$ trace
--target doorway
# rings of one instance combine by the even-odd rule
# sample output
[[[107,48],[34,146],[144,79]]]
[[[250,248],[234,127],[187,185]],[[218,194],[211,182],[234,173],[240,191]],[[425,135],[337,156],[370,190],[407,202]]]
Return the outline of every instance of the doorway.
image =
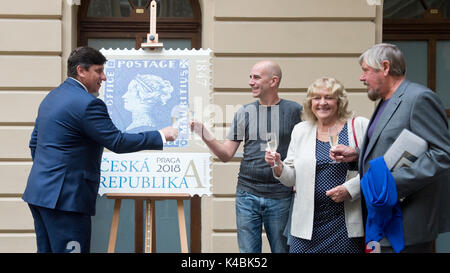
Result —
[[[150,0],[82,0],[78,13],[78,46],[87,45],[97,49],[106,48],[139,49],[141,44],[146,42],[146,35],[149,31],[149,13]],[[201,48],[201,13],[199,4],[197,0],[167,0],[158,2],[157,17],[157,32],[159,36],[159,41],[164,44],[164,48],[195,49]],[[178,229],[177,206],[175,200],[156,201],[156,218],[157,252],[181,252]],[[131,200],[123,200],[122,203],[116,247],[116,253],[143,252],[143,236],[135,236],[135,217],[144,219],[144,212],[142,203],[138,204]],[[97,215],[92,218],[92,229],[91,252],[106,252],[109,236],[109,229],[111,224],[114,201],[103,196],[97,198]],[[197,196],[184,202],[190,252],[201,252],[201,198]],[[138,229],[142,230],[143,224],[140,220]]]

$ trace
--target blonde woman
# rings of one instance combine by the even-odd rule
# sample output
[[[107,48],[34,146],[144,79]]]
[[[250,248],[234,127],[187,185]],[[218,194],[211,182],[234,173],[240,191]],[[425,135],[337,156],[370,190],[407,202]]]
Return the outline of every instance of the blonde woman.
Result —
[[[364,251],[362,210],[361,210],[359,177],[353,163],[334,163],[330,156],[330,147],[328,129],[333,127],[337,130],[339,137],[338,143],[354,148],[361,144],[368,120],[362,117],[351,118],[352,114],[348,109],[348,99],[343,85],[334,78],[322,77],[313,82],[308,89],[306,99],[303,105],[304,111],[304,121],[294,127],[286,159],[282,162],[278,153],[266,152],[265,160],[272,167],[276,161],[278,166],[273,167],[274,176],[284,185],[297,187],[291,217],[291,227],[290,232],[291,238],[290,253],[359,253]]]

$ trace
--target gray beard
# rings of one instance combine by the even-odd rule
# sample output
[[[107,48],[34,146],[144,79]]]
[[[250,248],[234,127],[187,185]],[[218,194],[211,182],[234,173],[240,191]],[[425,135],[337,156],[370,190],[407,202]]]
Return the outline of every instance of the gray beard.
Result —
[[[368,96],[370,100],[375,101],[379,99],[380,98],[381,98],[379,91],[375,89],[370,90],[368,92]]]

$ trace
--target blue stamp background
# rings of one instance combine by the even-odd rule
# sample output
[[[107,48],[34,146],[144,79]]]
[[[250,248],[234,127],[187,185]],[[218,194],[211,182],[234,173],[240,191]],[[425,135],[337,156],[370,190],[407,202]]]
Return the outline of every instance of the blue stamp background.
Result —
[[[189,82],[189,63],[187,59],[157,59],[153,60],[133,59],[112,59],[107,62],[105,66],[105,72],[107,79],[105,85],[105,95],[104,100],[107,106],[110,117],[117,128],[123,132],[132,133],[136,133],[144,131],[161,129],[168,126],[176,126],[179,130],[179,135],[177,140],[173,142],[168,142],[163,146],[168,147],[183,147],[188,145],[189,132],[188,127],[189,94],[188,90]],[[164,104],[161,102],[150,105],[150,111],[146,112],[152,121],[152,126],[140,126],[127,130],[127,128],[133,121],[132,111],[125,109],[125,101],[123,97],[127,92],[130,83],[138,74],[143,75],[149,74],[161,77],[164,80],[169,81],[173,89],[168,100]],[[173,120],[173,116],[178,117]],[[175,124],[172,122],[176,120]]]

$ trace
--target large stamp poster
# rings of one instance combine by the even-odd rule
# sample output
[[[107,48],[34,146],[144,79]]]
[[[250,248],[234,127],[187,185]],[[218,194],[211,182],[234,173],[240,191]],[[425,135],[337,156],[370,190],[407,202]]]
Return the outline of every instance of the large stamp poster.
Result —
[[[160,129],[172,125],[176,125],[180,131],[177,141],[165,143],[165,147],[182,147],[188,145],[187,115],[189,107],[189,60],[184,58],[168,59],[143,59],[131,58],[129,59],[114,59],[108,60],[105,66],[105,73],[107,77],[105,88],[106,102],[110,116],[115,124],[121,131],[129,133]]]
[[[179,133],[177,140],[164,143],[164,151],[146,151],[122,155],[105,152],[102,161],[101,180],[99,193],[185,193],[203,195],[210,195],[210,153],[195,146],[195,140],[189,129],[189,119],[195,117],[195,108],[194,101],[209,101],[210,90],[211,86],[210,50],[165,50],[154,52],[141,49],[137,50],[103,49],[101,51],[108,61],[105,65],[105,74],[107,79],[100,90],[100,96],[107,106],[110,117],[118,129],[126,133],[138,133],[144,131],[161,129],[168,126],[178,127]],[[108,163],[113,164],[107,169]]]

